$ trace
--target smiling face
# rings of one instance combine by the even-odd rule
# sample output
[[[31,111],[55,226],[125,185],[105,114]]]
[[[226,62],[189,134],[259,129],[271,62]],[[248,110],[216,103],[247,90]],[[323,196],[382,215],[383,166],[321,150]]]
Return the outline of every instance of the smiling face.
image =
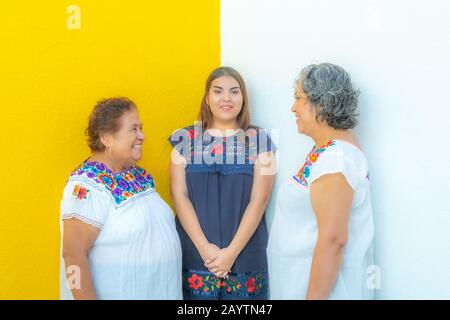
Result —
[[[243,95],[238,82],[233,77],[227,76],[222,76],[210,82],[212,83],[207,96],[207,102],[213,116],[213,122],[218,123],[231,124],[236,125],[236,120],[243,107]]]
[[[298,132],[306,135],[310,136],[318,122],[316,119],[316,114],[314,108],[301,88],[301,86],[297,85],[295,90],[294,101],[291,110],[294,114],[296,118],[297,128]]]
[[[120,127],[117,132],[104,134],[101,138],[102,143],[104,144],[107,150],[107,153],[111,160],[123,167],[127,168],[134,164],[142,158],[142,145],[144,141],[144,135],[142,131],[142,124],[140,120],[138,112],[135,107],[124,113],[119,120]]]

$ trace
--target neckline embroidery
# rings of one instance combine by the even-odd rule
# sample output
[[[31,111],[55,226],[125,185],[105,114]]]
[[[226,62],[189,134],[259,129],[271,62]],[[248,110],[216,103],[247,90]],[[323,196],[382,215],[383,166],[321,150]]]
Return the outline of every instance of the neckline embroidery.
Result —
[[[245,157],[245,163],[254,164],[258,155],[258,137],[260,133],[260,129],[256,127],[250,127],[245,135],[239,134],[239,130],[229,136],[214,136],[209,134],[207,130],[202,131],[194,126],[185,127],[188,139],[184,141],[186,143],[179,142],[174,146],[188,161],[188,165],[195,164],[201,164],[193,160],[199,158],[202,165],[207,165],[203,159],[204,157],[213,158],[218,157],[224,164],[226,157]],[[202,132],[201,143],[196,142],[196,138],[200,136]],[[272,144],[269,140],[266,142]],[[234,159],[236,163],[238,160]]]
[[[336,144],[335,140],[331,140],[322,146],[318,148],[317,149],[315,145],[308,155],[305,162],[299,171],[293,177],[294,180],[298,183],[304,186],[308,187],[308,183],[306,179],[309,177],[311,170],[312,165],[316,162],[319,157],[324,151],[330,147],[335,145]]]
[[[155,191],[155,185],[152,176],[144,169],[137,166],[133,166],[122,172],[115,174],[104,164],[94,161],[86,161],[71,173],[70,177],[81,176],[86,177],[97,184],[103,185],[111,194],[113,197],[116,205],[120,205],[126,201],[148,190]]]

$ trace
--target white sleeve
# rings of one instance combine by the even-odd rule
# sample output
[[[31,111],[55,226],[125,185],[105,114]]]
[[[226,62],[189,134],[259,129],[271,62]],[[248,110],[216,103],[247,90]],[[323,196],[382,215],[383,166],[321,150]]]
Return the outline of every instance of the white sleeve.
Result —
[[[105,222],[110,209],[110,202],[109,195],[104,191],[99,190],[86,183],[78,181],[69,181],[64,189],[63,198],[61,202],[61,219],[68,219],[75,218],[101,229]]]
[[[353,160],[347,157],[341,152],[337,150],[327,150],[318,157],[317,161],[313,165],[309,177],[306,179],[309,185],[322,176],[328,174],[338,173],[342,173],[346,179],[351,188],[355,190],[361,181],[361,176],[360,171],[358,167]]]

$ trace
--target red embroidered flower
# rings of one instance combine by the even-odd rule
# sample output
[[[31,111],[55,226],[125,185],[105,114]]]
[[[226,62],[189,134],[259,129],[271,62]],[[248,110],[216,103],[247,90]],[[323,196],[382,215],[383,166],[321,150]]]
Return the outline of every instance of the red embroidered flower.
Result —
[[[252,276],[251,279],[250,277],[246,283],[246,286],[248,293],[252,293],[255,292],[256,288],[256,282],[254,278]]]
[[[206,292],[210,291],[209,290],[208,287],[205,287],[203,291]]]
[[[238,281],[238,284],[236,286],[239,290],[241,287],[241,285]]]
[[[223,154],[224,150],[224,148],[222,144],[219,144],[215,145],[212,149],[211,153],[214,155],[218,155]]]
[[[81,187],[80,185],[76,185],[72,193],[72,195],[76,196],[78,200],[82,200],[87,199],[87,195],[89,192],[90,191],[86,188]]]
[[[193,129],[189,129],[191,130],[188,130],[189,137],[190,139],[194,139],[198,134],[199,133],[195,130]]]
[[[226,291],[229,293],[231,293],[231,287],[228,287]]]
[[[90,191],[85,188],[80,188],[80,190],[78,194],[78,199],[86,199],[87,197],[87,193]]]
[[[197,274],[193,274],[188,280],[189,284],[189,287],[195,290],[197,290],[203,286],[203,278],[198,276]]]

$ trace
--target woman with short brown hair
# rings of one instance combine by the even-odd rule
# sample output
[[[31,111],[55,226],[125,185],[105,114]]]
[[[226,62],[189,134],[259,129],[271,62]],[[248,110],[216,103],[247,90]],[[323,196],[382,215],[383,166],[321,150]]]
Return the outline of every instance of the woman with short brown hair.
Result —
[[[144,140],[140,118],[135,104],[127,98],[113,98],[99,101],[90,115],[87,133],[89,146],[92,152],[91,156],[72,172],[65,187],[61,208],[63,238],[62,251],[64,266],[69,276],[72,294],[75,299],[181,299],[181,250],[172,212],[156,191],[152,176],[144,169],[135,164],[142,158],[142,147]],[[67,291],[66,286],[61,286],[61,294]],[[61,279],[61,284],[65,283],[65,279]]]

